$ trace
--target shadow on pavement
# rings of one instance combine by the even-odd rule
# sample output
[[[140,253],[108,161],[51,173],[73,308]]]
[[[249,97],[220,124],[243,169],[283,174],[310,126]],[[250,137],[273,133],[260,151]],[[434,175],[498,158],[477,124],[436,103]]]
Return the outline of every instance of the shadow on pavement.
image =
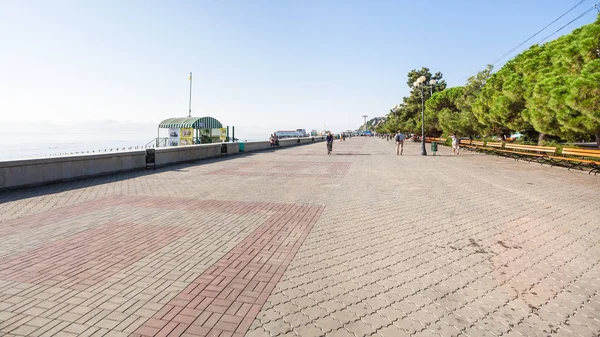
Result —
[[[246,158],[256,155],[253,151],[252,153],[242,153],[229,156],[196,160],[187,162],[169,165],[153,169],[144,169],[122,172],[105,174],[91,177],[79,178],[71,180],[55,182],[36,186],[26,187],[0,191],[0,204],[35,197],[95,186],[132,179],[136,178],[170,171],[181,172],[188,168],[211,163],[226,161],[239,158]]]
[[[316,144],[314,143],[307,143],[293,146],[278,147],[255,151],[247,153],[239,153],[220,157],[203,159],[169,165],[154,169],[144,169],[115,173],[110,173],[96,176],[56,182],[34,186],[18,188],[0,191],[0,205],[3,203],[51,194],[95,186],[132,179],[149,175],[171,171],[182,172],[187,168],[205,164],[226,161],[239,158],[245,158],[253,156],[259,153],[265,153],[276,152],[279,150],[296,148]]]

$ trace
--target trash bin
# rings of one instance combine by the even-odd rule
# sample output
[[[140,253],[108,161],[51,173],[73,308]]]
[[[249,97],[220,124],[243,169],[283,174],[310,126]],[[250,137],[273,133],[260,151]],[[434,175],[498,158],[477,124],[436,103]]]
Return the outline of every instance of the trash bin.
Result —
[[[438,151],[438,146],[437,142],[431,142],[431,151],[432,151],[434,156],[435,156],[437,151]]]
[[[149,165],[152,165],[153,169],[155,169],[155,149],[146,149],[146,155],[145,159],[146,163],[146,167],[147,169]]]
[[[246,145],[242,142],[240,143],[239,144],[239,152],[245,152],[245,146],[243,145]]]
[[[221,154],[227,154],[227,145],[226,143],[222,143],[221,150]]]

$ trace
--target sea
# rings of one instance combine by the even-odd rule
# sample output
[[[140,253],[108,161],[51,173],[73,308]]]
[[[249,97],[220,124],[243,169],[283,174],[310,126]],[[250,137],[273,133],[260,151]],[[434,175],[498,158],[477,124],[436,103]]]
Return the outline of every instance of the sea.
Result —
[[[45,134],[26,134],[20,135],[15,133],[5,134],[0,134],[0,161],[6,161],[24,159],[53,157],[92,153],[104,153],[140,149],[144,149],[149,143],[152,144],[157,134],[99,134],[91,133]],[[264,138],[259,135],[242,135],[235,134],[242,141],[249,141],[266,140],[268,135]]]

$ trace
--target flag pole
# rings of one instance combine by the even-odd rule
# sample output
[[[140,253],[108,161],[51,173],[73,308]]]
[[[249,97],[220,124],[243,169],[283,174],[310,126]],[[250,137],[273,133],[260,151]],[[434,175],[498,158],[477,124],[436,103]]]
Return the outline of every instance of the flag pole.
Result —
[[[191,117],[191,107],[192,91],[192,73],[191,71],[189,77],[190,87],[189,104],[189,116],[187,117]]]

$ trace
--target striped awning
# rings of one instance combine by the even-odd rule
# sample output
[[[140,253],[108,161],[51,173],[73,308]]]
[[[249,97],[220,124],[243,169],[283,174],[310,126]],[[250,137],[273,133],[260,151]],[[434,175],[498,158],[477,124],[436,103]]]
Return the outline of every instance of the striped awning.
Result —
[[[222,124],[216,119],[211,117],[200,117],[202,118],[194,117],[184,117],[182,118],[170,118],[163,121],[159,124],[159,128],[185,128],[204,129],[208,129],[223,128]]]

